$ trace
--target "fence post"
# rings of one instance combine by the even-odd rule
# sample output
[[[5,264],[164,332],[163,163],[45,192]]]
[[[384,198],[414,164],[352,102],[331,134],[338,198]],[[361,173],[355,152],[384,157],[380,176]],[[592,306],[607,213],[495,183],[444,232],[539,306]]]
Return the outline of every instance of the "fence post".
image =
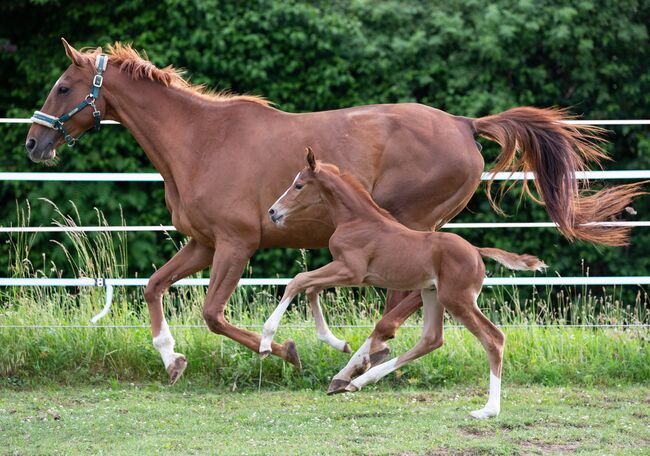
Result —
[[[113,292],[113,285],[106,280],[101,278],[96,280],[96,286],[105,286],[106,293],[105,298],[105,304],[102,310],[98,314],[91,318],[91,323],[96,324],[99,319],[100,319],[108,313],[112,304]]]

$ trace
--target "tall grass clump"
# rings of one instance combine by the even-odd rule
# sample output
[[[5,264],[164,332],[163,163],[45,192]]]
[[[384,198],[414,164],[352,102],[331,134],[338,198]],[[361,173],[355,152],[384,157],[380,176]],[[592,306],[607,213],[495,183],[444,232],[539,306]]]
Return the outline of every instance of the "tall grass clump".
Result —
[[[620,287],[595,288],[585,287],[551,288],[486,287],[478,303],[491,320],[502,325],[507,337],[504,374],[509,382],[555,384],[617,384],[623,382],[648,383],[650,376],[650,315],[647,292],[639,288],[635,301],[626,303]],[[88,322],[104,305],[104,289],[100,287],[59,288],[55,287],[0,287],[0,385],[18,386],[46,382],[78,384],[117,380],[147,382],[166,382],[166,375],[157,352],[152,347],[147,308],[141,288],[116,288],[110,313],[94,327]],[[172,287],[164,299],[165,312],[177,342],[177,349],[188,357],[189,365],[183,381],[215,385],[226,388],[323,388],[349,357],[318,342],[306,299],[302,295],[285,315],[276,340],[293,339],[298,345],[304,368],[300,372],[276,359],[260,360],[257,354],[207,330],[202,319],[205,287]],[[488,368],[485,353],[476,339],[452,320],[446,320],[445,346],[387,378],[378,387],[411,386],[424,388],[447,384],[484,382]],[[121,232],[82,233],[73,231],[52,246],[62,251],[76,277],[125,277],[127,272],[127,236]],[[322,298],[323,309],[334,332],[357,347],[363,342],[380,316],[386,291],[372,288],[326,290]],[[227,319],[257,332],[276,304],[282,290],[278,287],[238,287],[227,306]],[[10,237],[11,259],[7,269],[10,277],[59,277],[63,272],[44,255],[36,255],[31,251],[34,235],[21,233]],[[410,348],[420,336],[421,315],[417,313],[398,333],[391,345],[396,355]],[[82,224],[75,206],[70,216],[55,207],[55,225],[73,227]],[[30,205],[17,211],[18,225],[29,226]],[[299,263],[301,269],[308,269],[308,252],[302,252]],[[108,225],[101,211],[96,211],[96,225]]]

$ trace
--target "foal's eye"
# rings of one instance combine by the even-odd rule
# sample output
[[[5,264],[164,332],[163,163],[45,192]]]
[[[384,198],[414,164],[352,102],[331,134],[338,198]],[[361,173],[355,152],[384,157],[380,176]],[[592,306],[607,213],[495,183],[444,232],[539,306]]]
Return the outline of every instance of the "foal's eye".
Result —
[[[68,93],[70,89],[69,88],[64,86],[60,86],[58,89],[58,94],[64,94]]]
[[[296,184],[295,187],[295,189],[299,190],[303,188],[304,185],[302,184]]]

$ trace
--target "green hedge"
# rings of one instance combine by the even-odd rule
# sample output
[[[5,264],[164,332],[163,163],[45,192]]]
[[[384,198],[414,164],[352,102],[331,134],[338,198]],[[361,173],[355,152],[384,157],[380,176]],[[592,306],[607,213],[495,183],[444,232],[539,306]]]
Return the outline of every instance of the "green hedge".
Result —
[[[51,86],[68,64],[59,39],[63,35],[76,47],[101,45],[117,40],[128,41],[145,50],[153,63],[187,68],[192,80],[218,88],[267,96],[283,110],[296,112],[329,109],[363,104],[416,101],[462,115],[481,116],[519,105],[568,106],[588,118],[644,118],[650,111],[650,44],[648,36],[650,2],[625,0],[581,1],[570,5],[563,1],[501,0],[489,3],[476,0],[428,2],[416,1],[221,1],[215,0],[91,2],[68,0],[37,0],[0,3],[0,117],[26,117],[41,106]],[[32,224],[49,224],[54,210],[38,198],[48,198],[69,212],[68,200],[76,202],[84,224],[94,221],[93,206],[104,212],[110,223],[119,223],[120,205],[128,224],[170,224],[161,184],[120,184],[1,183],[0,224],[16,223],[16,203],[32,202]],[[553,230],[478,230],[463,232],[475,243],[537,253],[562,275],[581,274],[583,258],[593,274],[647,274],[650,261],[650,233],[641,227],[634,232],[632,247],[623,249],[598,248],[584,244],[569,245]],[[107,127],[97,136],[88,138],[75,150],[62,150],[58,171],[150,171],[154,170],[127,131],[119,127]],[[607,165],[609,169],[649,169],[650,143],[647,127],[620,127],[609,137],[615,162]],[[173,253],[176,247],[157,234],[141,233],[129,236],[129,275],[147,276]],[[5,151],[0,160],[2,171],[43,171],[42,167],[28,161],[23,150],[26,125],[1,125]],[[297,255],[296,251],[270,250],[255,255],[253,275],[286,275]],[[459,221],[502,221],[492,212],[481,189]],[[35,238],[34,253],[44,252],[61,267],[66,266],[60,251],[42,235]],[[549,220],[543,209],[526,201],[514,216],[514,220]],[[639,219],[649,219],[647,198],[636,204]],[[503,202],[508,213],[516,213],[516,192]],[[485,155],[492,159],[498,149],[486,143]],[[326,252],[317,253],[314,265],[327,260]],[[0,262],[6,265],[7,249],[0,250]],[[43,261],[35,254],[34,263]]]

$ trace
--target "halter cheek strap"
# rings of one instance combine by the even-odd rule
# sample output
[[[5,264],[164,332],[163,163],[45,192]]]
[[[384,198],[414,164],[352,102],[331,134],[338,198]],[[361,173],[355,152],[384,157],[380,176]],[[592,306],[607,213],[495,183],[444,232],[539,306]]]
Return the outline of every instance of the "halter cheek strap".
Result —
[[[87,131],[99,131],[101,126],[101,113],[97,108],[95,103],[99,97],[100,91],[103,84],[103,73],[106,69],[108,61],[108,56],[101,54],[96,57],[95,65],[96,73],[93,79],[91,89],[88,95],[76,106],[71,110],[59,117],[56,117],[36,110],[30,120],[34,123],[48,127],[57,130],[63,135],[64,139],[69,147],[74,147],[78,139],[87,132],[84,132],[76,138],[71,135],[63,124],[79,112],[88,106],[93,107],[94,128]]]

